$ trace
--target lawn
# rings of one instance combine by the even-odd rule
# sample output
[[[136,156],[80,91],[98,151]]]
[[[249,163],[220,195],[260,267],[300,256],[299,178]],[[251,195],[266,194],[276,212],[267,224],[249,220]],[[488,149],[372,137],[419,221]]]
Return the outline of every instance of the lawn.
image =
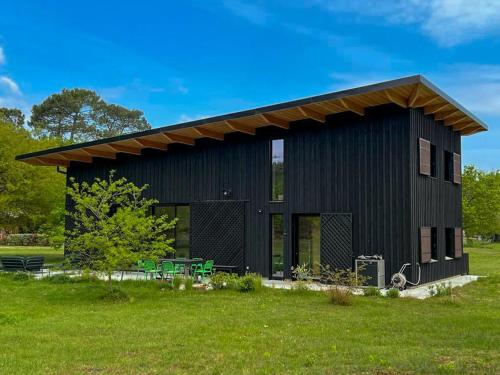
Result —
[[[17,255],[22,256],[43,255],[45,258],[45,263],[60,263],[64,259],[64,255],[62,250],[56,250],[50,247],[40,247],[18,246],[0,246],[0,255]]]
[[[190,292],[164,290],[154,282],[124,282],[121,287],[131,296],[128,302],[109,302],[99,299],[104,287],[99,283],[56,284],[45,281],[19,281],[3,276],[0,283],[0,374],[63,374],[168,374],[274,374],[281,373],[304,374],[374,373],[381,374],[404,373],[500,373],[500,245],[466,249],[471,255],[471,273],[490,276],[455,291],[453,297],[435,297],[427,300],[393,299],[374,297],[356,297],[354,306],[342,307],[329,304],[324,294],[313,292],[295,292],[267,289],[259,292],[243,293],[234,291]]]

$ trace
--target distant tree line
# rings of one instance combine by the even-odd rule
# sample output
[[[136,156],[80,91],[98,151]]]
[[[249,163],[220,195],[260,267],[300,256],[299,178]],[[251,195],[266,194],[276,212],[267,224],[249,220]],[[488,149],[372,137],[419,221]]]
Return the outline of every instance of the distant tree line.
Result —
[[[128,109],[118,105],[107,103],[93,91],[82,89],[64,90],[62,92],[51,95],[41,103],[33,106],[30,117],[27,121],[22,111],[16,108],[0,108],[0,233],[5,232],[32,232],[56,230],[60,231],[64,218],[65,186],[65,176],[56,172],[55,168],[35,167],[15,161],[15,155],[78,142],[89,141],[139,131],[150,129],[150,125],[141,111]]]
[[[490,171],[491,172],[483,171],[469,165],[464,168],[462,179],[463,227],[467,238],[478,236],[484,239],[490,239],[494,237],[500,235],[500,170]]]

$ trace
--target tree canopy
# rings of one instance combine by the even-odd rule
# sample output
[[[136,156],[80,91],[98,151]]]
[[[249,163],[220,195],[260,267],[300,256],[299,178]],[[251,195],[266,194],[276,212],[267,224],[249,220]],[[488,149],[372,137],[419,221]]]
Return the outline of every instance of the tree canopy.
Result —
[[[20,110],[16,108],[0,108],[0,122],[9,123],[13,125],[17,128],[19,129],[23,128],[23,126],[25,122],[25,117],[21,110]]]
[[[500,170],[486,172],[469,165],[464,168],[462,179],[463,187],[463,225],[465,233],[467,237],[480,236],[488,238],[500,233]]]
[[[121,106],[107,103],[93,91],[84,89],[63,89],[61,93],[51,95],[40,104],[33,106],[29,125],[32,129],[34,134],[39,137],[53,137],[71,142],[84,142],[131,132],[140,131],[149,129],[150,125],[145,118],[143,112],[136,110],[130,110]]]
[[[64,207],[64,199],[65,177],[52,168],[41,168],[22,163],[15,160],[15,156],[23,153],[58,146],[57,141],[48,139],[37,140],[32,138],[29,132],[9,122],[0,122],[0,137],[1,141],[0,154],[0,228],[16,231],[36,231],[40,225],[48,222],[50,215]]]

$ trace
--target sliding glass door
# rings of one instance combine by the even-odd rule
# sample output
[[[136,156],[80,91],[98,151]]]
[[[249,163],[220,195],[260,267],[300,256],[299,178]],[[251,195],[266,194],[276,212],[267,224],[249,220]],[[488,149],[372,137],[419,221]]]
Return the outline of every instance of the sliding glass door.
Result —
[[[283,278],[284,265],[283,261],[284,245],[284,231],[283,214],[272,214],[271,217],[271,278],[279,279]]]
[[[174,240],[172,246],[175,250],[175,258],[189,258],[190,256],[189,246],[190,240],[190,205],[162,205],[154,207],[154,215],[168,215],[169,219],[178,218],[176,226],[172,233],[172,237]]]
[[[295,215],[295,261],[296,265],[305,265],[312,270],[315,275],[319,275],[320,269],[320,215]]]

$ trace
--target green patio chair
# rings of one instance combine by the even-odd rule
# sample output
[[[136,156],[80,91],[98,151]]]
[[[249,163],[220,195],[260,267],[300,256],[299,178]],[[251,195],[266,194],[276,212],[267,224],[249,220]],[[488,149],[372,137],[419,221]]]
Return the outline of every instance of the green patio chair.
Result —
[[[174,264],[172,261],[163,261],[161,265],[162,279],[166,278],[168,276],[172,277],[179,273],[178,272]]]
[[[197,268],[195,271],[195,275],[199,275],[203,277],[207,275],[212,275],[213,271],[214,261],[212,260],[207,260],[202,266],[201,268]]]
[[[180,274],[184,274],[185,270],[185,264],[183,263],[176,263],[174,264],[176,272]]]
[[[193,258],[193,261],[197,261],[191,264],[191,275],[195,275],[197,269],[202,269],[203,267],[203,259],[201,258]]]
[[[152,260],[151,260],[145,259],[147,260],[139,260],[138,263],[138,270],[144,272],[145,277],[146,281],[148,279],[148,275],[152,275],[152,278],[156,278],[157,274],[161,271],[157,267],[156,263]]]

